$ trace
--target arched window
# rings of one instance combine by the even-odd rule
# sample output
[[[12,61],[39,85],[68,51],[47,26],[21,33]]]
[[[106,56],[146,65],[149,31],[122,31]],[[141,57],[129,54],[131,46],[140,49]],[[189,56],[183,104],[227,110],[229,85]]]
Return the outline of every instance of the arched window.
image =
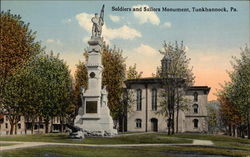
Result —
[[[193,120],[194,128],[198,128],[198,126],[199,120],[197,119],[195,119]]]
[[[198,104],[194,104],[193,107],[193,113],[197,114],[198,112]]]
[[[137,100],[136,98],[137,102],[136,100],[137,106],[137,111],[141,111],[142,107],[142,101],[141,103],[142,97],[142,93],[141,89],[137,89]]]
[[[198,100],[198,93],[196,92],[195,91],[193,95],[194,97],[194,101],[197,102]]]
[[[142,120],[140,119],[136,119],[136,128],[141,128],[142,124],[141,126]]]
[[[155,111],[157,110],[157,90],[156,89],[152,89],[152,110]]]

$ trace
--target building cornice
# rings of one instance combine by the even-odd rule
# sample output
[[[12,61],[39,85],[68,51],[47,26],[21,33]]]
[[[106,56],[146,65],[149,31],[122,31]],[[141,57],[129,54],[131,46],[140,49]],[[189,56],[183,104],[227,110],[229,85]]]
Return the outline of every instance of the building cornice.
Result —
[[[154,77],[148,77],[148,78],[132,79],[128,79],[125,81],[124,82],[127,88],[131,88],[131,85],[138,84],[144,85],[151,84],[158,84],[162,85],[163,83],[163,79]],[[207,86],[191,86],[187,88],[186,91],[204,91],[205,94],[208,94],[211,88]]]

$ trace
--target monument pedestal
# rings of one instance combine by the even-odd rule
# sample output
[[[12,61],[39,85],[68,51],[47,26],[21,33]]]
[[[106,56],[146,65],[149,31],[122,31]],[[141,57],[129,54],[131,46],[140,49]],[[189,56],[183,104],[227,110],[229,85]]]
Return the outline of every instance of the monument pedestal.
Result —
[[[100,53],[102,49],[103,41],[102,37],[92,37],[88,44],[89,44],[88,51],[88,60],[87,64],[88,78],[88,90],[82,89],[81,93],[82,99],[82,105],[79,109],[78,115],[74,121],[74,125],[82,129],[86,136],[111,136],[117,134],[117,130],[113,128],[114,125],[112,117],[110,115],[110,111],[108,107],[108,99],[107,97],[108,93],[106,87],[102,88],[102,72],[103,68],[101,60],[101,55]]]

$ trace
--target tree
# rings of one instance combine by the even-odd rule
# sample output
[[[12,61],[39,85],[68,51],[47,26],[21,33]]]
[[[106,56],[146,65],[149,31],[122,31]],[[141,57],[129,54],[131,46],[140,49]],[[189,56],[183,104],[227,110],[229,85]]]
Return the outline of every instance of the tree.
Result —
[[[185,48],[182,41],[179,45],[176,41],[175,44],[163,42],[163,49],[159,51],[164,56],[162,60],[162,67],[158,68],[158,72],[159,74],[159,69],[161,69],[160,77],[162,78],[164,86],[164,90],[161,95],[163,97],[163,101],[160,103],[161,109],[160,113],[165,115],[168,116],[168,134],[173,134],[174,132],[174,117],[175,109],[177,114],[176,123],[176,132],[178,132],[178,120],[179,110],[182,109],[186,108],[185,105],[187,100],[184,98],[185,90],[186,88],[194,83],[194,76],[192,70],[193,69],[189,67],[190,58],[187,58]],[[157,77],[157,72],[156,75]]]
[[[110,47],[106,45],[103,47],[102,56],[102,62],[104,67],[102,85],[106,85],[107,87],[106,86],[108,93],[108,106],[111,112],[111,115],[117,123],[121,114],[124,109],[122,104],[121,103],[121,98],[123,91],[123,83],[125,80],[126,69],[125,60],[122,55],[122,50],[118,49],[117,50],[115,46],[113,49],[108,48]]]
[[[143,73],[144,72],[138,72],[136,69],[136,64],[132,65],[134,66],[129,66],[128,70],[127,71],[127,79],[136,79],[141,78],[141,77]]]
[[[233,136],[231,135],[235,136],[235,131],[236,127],[240,125],[243,117],[239,114],[239,110],[237,109],[236,104],[233,103],[230,97],[229,93],[230,91],[228,90],[232,90],[230,84],[226,84],[226,86],[224,86],[223,90],[219,91],[217,96],[218,100],[219,101],[221,105],[220,104],[219,112],[222,118],[222,120],[227,127],[228,125],[228,129],[226,128],[228,135]]]
[[[40,52],[41,48],[40,43],[36,42],[35,41],[35,36],[36,32],[32,32],[32,31],[29,27],[29,23],[25,24],[26,23],[21,20],[21,15],[14,15],[10,13],[10,9],[6,12],[2,11],[1,13],[0,20],[0,35],[1,40],[0,45],[0,77],[4,77],[5,78],[12,73],[14,73],[18,68],[23,66],[32,56],[34,56]]]
[[[45,132],[48,133],[48,128],[49,120],[56,116],[62,117],[61,118],[66,116],[67,110],[66,110],[72,103],[72,79],[68,67],[63,60],[59,59],[59,55],[56,56],[55,57],[51,51],[51,54],[45,54],[38,57],[34,63],[34,67],[33,72],[40,78],[41,92],[39,93],[40,101],[38,102],[41,107],[40,111],[43,118],[44,118],[45,124]]]
[[[229,74],[229,75],[231,79],[232,91],[230,96],[233,103],[236,104],[241,116],[245,119],[245,124],[247,124],[248,132],[248,137],[250,140],[250,50],[247,46],[242,50],[240,58],[233,57],[234,61],[235,62],[231,62],[232,65],[234,70],[230,73]]]
[[[68,67],[63,60],[59,59],[59,56],[55,56],[51,53],[50,55],[45,54],[41,54],[36,57],[31,61],[26,66],[16,73],[9,77],[7,77],[7,83],[4,87],[1,97],[3,98],[3,105],[4,109],[7,114],[11,124],[11,133],[12,135],[14,126],[19,121],[19,117],[23,116],[32,120],[32,124],[34,123],[34,119],[40,116],[44,117],[46,126],[46,134],[48,131],[48,124],[50,119],[55,116],[61,117],[65,117],[67,112],[66,110],[71,103],[72,85],[72,81]]]
[[[0,18],[0,36],[1,40],[0,45],[0,90],[0,103],[4,113],[10,119],[11,129],[10,133],[13,134],[13,128],[18,122],[22,113],[23,100],[22,98],[25,91],[22,89],[29,88],[33,88],[32,83],[27,86],[24,84],[25,78],[29,77],[28,75],[29,71],[26,66],[35,56],[43,51],[41,47],[39,42],[35,42],[35,35],[36,33],[29,29],[29,23],[25,24],[21,19],[21,15],[15,15],[11,14],[10,10],[6,12],[2,11]]]
[[[218,98],[221,103],[221,105],[220,109],[223,114],[224,121],[229,127],[229,133],[231,136],[231,127],[233,127],[233,135],[236,127],[238,127],[240,131],[241,136],[244,137],[244,128],[248,128],[248,138],[250,138],[250,50],[247,46],[242,50],[240,58],[233,57],[233,61],[231,62],[233,69],[233,71],[229,72],[228,73],[231,80],[230,81],[225,83],[225,85],[221,87],[223,88],[218,92]]]
[[[4,114],[6,114],[6,116],[9,120],[10,124],[10,134],[12,135],[14,130],[14,126],[20,121],[20,117],[22,114],[22,100],[20,99],[21,93],[22,95],[23,84],[25,73],[24,74],[21,70],[20,73],[17,74],[12,76],[13,77],[7,77],[5,80],[6,83],[1,90],[0,94],[2,102],[2,106]]]
[[[219,105],[220,105],[218,101],[214,100],[213,101],[209,101],[206,107],[207,107],[208,117],[208,131],[213,134],[214,132],[218,131],[219,127],[219,120],[220,118],[218,112],[219,114]]]

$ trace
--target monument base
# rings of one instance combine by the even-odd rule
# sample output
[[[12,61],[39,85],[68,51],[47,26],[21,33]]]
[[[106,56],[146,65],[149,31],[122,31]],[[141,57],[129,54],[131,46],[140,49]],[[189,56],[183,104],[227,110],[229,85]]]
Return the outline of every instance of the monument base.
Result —
[[[95,96],[91,96],[92,90],[88,90],[84,91],[83,95],[84,101],[83,99],[83,104],[79,109],[78,116],[75,118],[74,122],[74,126],[79,127],[83,131],[85,136],[113,136],[117,134],[117,130],[113,128],[114,124],[112,117],[110,115],[110,111],[107,105],[107,93],[106,88],[103,88],[100,93],[100,95]]]
[[[112,117],[108,114],[104,112],[101,113],[103,114],[90,115],[86,114],[81,116],[82,115],[78,115],[75,120],[74,125],[82,129],[85,137],[98,136],[113,136],[117,134],[117,130],[112,127],[114,126]],[[105,108],[109,110],[107,107]],[[104,111],[103,109],[102,111]]]

